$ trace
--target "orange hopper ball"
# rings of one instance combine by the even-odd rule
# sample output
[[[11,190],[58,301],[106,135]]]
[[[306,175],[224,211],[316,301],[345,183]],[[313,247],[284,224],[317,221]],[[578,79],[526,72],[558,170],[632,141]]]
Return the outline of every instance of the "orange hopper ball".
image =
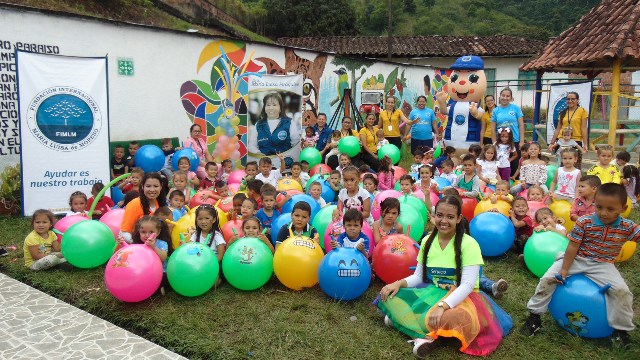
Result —
[[[189,207],[192,208],[196,207],[204,203],[206,203],[213,206],[216,202],[217,200],[212,197],[207,198],[209,199],[204,200],[202,199],[202,195],[207,194],[211,196],[213,194],[211,191],[207,190],[200,190],[202,191],[198,191],[195,195],[193,195],[189,203]]]
[[[401,177],[407,174],[407,172],[404,168],[397,166],[393,166],[394,172],[394,179],[396,182],[400,180]]]
[[[332,170],[328,165],[324,164],[317,164],[310,170],[309,175],[312,176],[319,173],[325,174],[329,174]]]
[[[229,212],[233,207],[233,198],[231,197],[226,197],[219,200],[218,201],[215,206],[224,212]]]
[[[242,229],[242,220],[229,220],[222,228],[222,233],[224,240],[228,243],[231,238],[236,234],[240,237],[244,237],[244,235]],[[236,232],[233,231],[235,228]]]

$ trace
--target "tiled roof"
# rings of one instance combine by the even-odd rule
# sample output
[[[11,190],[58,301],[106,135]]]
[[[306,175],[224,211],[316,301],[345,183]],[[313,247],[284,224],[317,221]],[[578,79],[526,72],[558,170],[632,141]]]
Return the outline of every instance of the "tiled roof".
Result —
[[[557,37],[549,42],[540,55],[521,66],[521,70],[556,70],[568,72],[581,72],[587,74],[597,73],[603,69],[610,69],[613,58],[624,59],[623,66],[635,67],[640,66],[640,51],[638,42],[640,38],[640,0],[605,0],[582,17],[577,24],[566,30]]]
[[[533,40],[521,37],[501,35],[491,36],[423,36],[393,37],[393,57],[454,57],[471,54],[482,56],[530,56],[539,52],[545,45],[545,41]],[[318,51],[331,52],[343,55],[352,55],[372,57],[383,57],[387,55],[387,36],[335,36],[333,37],[318,37],[278,38],[277,43],[281,45],[308,49]]]

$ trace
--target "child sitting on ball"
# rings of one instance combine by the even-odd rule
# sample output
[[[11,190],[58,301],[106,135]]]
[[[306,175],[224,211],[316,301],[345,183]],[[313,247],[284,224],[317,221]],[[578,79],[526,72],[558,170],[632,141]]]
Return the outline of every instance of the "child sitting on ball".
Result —
[[[276,240],[275,248],[277,249],[280,244],[291,236],[305,236],[311,238],[317,243],[319,243],[319,236],[317,231],[309,222],[311,214],[311,208],[309,204],[305,202],[300,201],[294,204],[291,216],[292,222],[287,225],[281,227],[278,233]]]
[[[333,250],[338,247],[354,248],[360,251],[365,257],[369,257],[368,248],[369,250],[370,238],[362,232],[363,222],[363,213],[355,209],[348,209],[343,216],[343,223],[345,230],[345,232],[338,236],[337,239],[332,239],[330,244]]]
[[[608,183],[599,187],[595,196],[596,209],[595,214],[583,216],[577,220],[572,231],[568,236],[569,244],[564,254],[557,259],[541,278],[533,295],[528,302],[527,307],[530,313],[529,317],[520,330],[523,335],[532,336],[542,328],[540,315],[546,312],[557,284],[566,280],[569,275],[582,273],[599,286],[610,284],[612,288],[605,293],[608,324],[615,330],[611,339],[626,348],[630,345],[629,331],[635,329],[633,310],[633,295],[614,264],[615,260],[620,253],[623,245],[628,241],[638,242],[640,238],[640,226],[620,216],[626,209],[627,196],[624,186],[614,183]],[[555,280],[557,275],[562,280]]]

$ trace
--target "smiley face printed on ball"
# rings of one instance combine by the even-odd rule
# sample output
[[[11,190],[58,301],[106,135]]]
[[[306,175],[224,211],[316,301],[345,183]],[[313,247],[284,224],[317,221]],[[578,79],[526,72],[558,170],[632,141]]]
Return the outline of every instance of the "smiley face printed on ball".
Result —
[[[347,267],[347,261],[341,259],[338,264],[339,268],[337,272],[338,277],[359,277],[361,273],[358,262],[355,258],[351,259],[349,264]]]

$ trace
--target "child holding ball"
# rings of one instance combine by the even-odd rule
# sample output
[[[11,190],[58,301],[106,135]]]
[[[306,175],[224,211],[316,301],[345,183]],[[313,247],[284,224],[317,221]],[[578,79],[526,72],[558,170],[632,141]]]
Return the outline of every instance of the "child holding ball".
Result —
[[[370,240],[362,231],[363,221],[363,217],[361,212],[355,209],[349,209],[344,213],[343,221],[345,232],[339,235],[337,239],[332,239],[331,244],[332,249],[339,247],[354,248],[360,251],[364,256],[368,258],[369,254],[368,252]]]
[[[275,250],[270,240],[266,236],[262,229],[260,221],[257,217],[253,216],[244,220],[242,225],[243,237],[250,238],[256,238],[260,240],[267,245],[272,253],[273,254]],[[227,248],[231,246],[232,243],[241,238],[239,234],[234,234],[231,238],[227,244]]]
[[[396,198],[387,198],[381,202],[380,206],[381,208],[381,215],[380,219],[374,222],[372,229],[375,243],[378,244],[382,238],[389,235],[396,234],[403,234],[403,226],[396,220],[400,214],[400,201]]]

